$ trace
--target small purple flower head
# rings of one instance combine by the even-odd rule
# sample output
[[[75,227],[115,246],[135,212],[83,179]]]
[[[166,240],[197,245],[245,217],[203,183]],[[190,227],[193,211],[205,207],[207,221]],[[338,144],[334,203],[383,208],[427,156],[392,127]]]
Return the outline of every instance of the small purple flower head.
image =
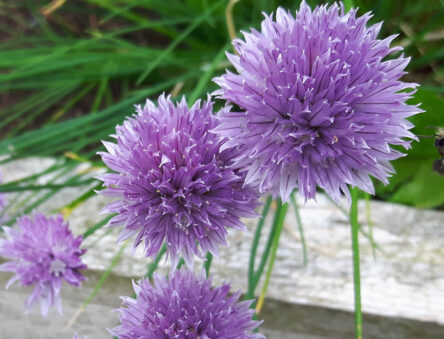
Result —
[[[72,339],[88,339],[86,335],[82,337],[81,337],[76,333],[75,333]]]
[[[213,105],[210,100],[200,103],[200,101],[188,108],[185,99],[176,105],[163,95],[158,98],[158,106],[147,100],[145,107],[137,106],[137,114],[125,121],[122,126],[116,126],[116,143],[103,142],[108,152],[101,153],[102,159],[109,168],[118,173],[109,173],[99,177],[107,188],[99,193],[118,198],[118,200],[108,205],[105,212],[118,214],[110,220],[109,226],[125,225],[120,237],[120,241],[136,235],[135,247],[145,240],[145,253],[147,257],[156,255],[164,241],[167,243],[167,253],[172,256],[173,266],[177,263],[180,254],[189,266],[193,264],[194,254],[202,257],[208,250],[217,256],[217,246],[226,242],[226,226],[242,230],[245,226],[240,222],[240,217],[254,217],[257,197],[257,191],[244,186],[243,173],[231,166],[233,157],[239,154],[237,150],[228,148],[221,152],[223,141],[209,130],[215,128],[217,122],[212,113]]]
[[[50,306],[56,305],[61,314],[60,290],[64,280],[74,286],[80,286],[84,278],[78,271],[87,267],[82,262],[80,257],[86,250],[80,248],[83,236],[74,237],[61,215],[47,217],[40,213],[35,213],[32,218],[24,216],[17,220],[18,229],[7,227],[3,228],[8,238],[0,239],[0,255],[12,259],[0,266],[0,271],[6,271],[16,273],[7,283],[6,288],[18,280],[22,286],[35,286],[25,303],[29,310],[40,299],[41,313],[46,316]]]
[[[322,6],[313,10],[303,1],[295,17],[281,8],[277,10],[275,19],[267,16],[262,23],[260,32],[243,33],[245,41],[236,38],[234,45],[239,55],[227,55],[238,73],[228,72],[214,81],[222,87],[216,93],[222,98],[241,107],[239,112],[221,112],[220,123],[214,132],[229,139],[227,147],[235,145],[245,150],[236,161],[237,166],[249,166],[246,183],[256,183],[261,192],[270,191],[286,200],[295,187],[306,199],[315,198],[316,186],[322,187],[336,202],[343,192],[349,198],[348,184],[373,194],[374,190],[370,175],[385,183],[394,170],[389,161],[404,155],[389,146],[401,145],[408,149],[410,143],[402,138],[415,138],[409,130],[412,126],[405,118],[420,112],[419,107],[407,105],[406,101],[413,92],[405,93],[405,89],[414,89],[417,85],[400,81],[409,59],[402,56],[383,61],[391,53],[401,51],[401,47],[389,48],[394,35],[382,40],[376,38],[382,23],[366,27],[371,14],[358,17],[356,8],[345,13],[342,5]]]
[[[154,282],[152,286],[148,279],[141,280],[138,285],[134,283],[134,288],[137,298],[122,297],[124,308],[119,309],[121,324],[110,331],[114,335],[121,339],[178,338],[197,339],[254,339],[265,338],[260,334],[252,331],[259,326],[261,322],[252,320],[253,310],[249,308],[251,301],[238,301],[241,292],[228,295],[230,288],[228,284],[217,287],[211,288],[212,279],[206,279],[203,275],[199,278],[189,271],[183,270],[176,270],[170,274],[169,280],[159,275],[154,274]]]

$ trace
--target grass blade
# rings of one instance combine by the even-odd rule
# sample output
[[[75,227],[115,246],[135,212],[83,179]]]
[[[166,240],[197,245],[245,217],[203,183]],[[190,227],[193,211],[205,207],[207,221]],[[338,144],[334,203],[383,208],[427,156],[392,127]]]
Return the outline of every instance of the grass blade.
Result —
[[[213,12],[225,2],[223,1],[219,1],[202,14],[197,17],[192,24],[191,24],[161,53],[154,61],[150,63],[148,67],[136,81],[136,85],[140,85],[142,81],[146,79],[146,78],[160,63],[167,55],[171,53],[171,51],[175,49],[180,42],[181,42],[195,29],[204,21],[209,17],[212,12]]]

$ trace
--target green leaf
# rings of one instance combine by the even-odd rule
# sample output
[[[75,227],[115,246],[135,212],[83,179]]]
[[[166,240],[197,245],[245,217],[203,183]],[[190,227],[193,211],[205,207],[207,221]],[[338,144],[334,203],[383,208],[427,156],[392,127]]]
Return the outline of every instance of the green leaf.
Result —
[[[444,201],[444,178],[437,173],[434,172],[431,165],[423,163],[418,171],[416,172],[414,177],[409,181],[402,185],[391,198],[391,201],[399,203],[408,204],[414,203],[415,206],[425,208],[432,208],[441,205]]]
[[[412,142],[412,148],[407,152],[407,156],[399,159],[392,163],[396,171],[395,175],[391,178],[389,185],[385,186],[381,184],[377,184],[377,194],[381,197],[390,201],[405,204],[429,208],[438,206],[444,203],[444,178],[433,171],[433,161],[440,157],[434,145],[434,137],[426,138],[420,137],[418,141]],[[432,136],[435,132],[426,126],[443,126],[444,122],[442,112],[444,105],[444,101],[436,92],[423,89],[419,89],[414,98],[410,100],[410,104],[421,104],[420,106],[425,112],[414,116],[409,119],[415,126],[412,130],[416,135],[427,135]]]

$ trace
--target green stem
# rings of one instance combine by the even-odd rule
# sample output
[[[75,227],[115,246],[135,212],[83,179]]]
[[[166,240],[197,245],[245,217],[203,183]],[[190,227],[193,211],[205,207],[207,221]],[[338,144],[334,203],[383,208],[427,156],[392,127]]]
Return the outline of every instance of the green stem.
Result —
[[[86,230],[83,234],[83,239],[87,238],[98,230],[105,226],[115,215],[116,214],[113,214],[106,217],[97,223]]]
[[[65,184],[49,184],[39,185],[17,186],[13,186],[5,184],[6,185],[0,185],[0,192],[16,192],[30,190],[54,189],[61,189],[67,187],[75,187],[79,186],[86,185],[94,181],[96,179],[90,178],[89,179],[81,180],[74,182],[70,183],[66,182]]]
[[[353,259],[354,292],[355,304],[355,335],[356,339],[362,339],[362,321],[361,302],[360,279],[360,268],[359,247],[359,243],[358,234],[359,230],[358,215],[358,189],[354,187],[351,190],[351,194],[352,200],[350,212],[351,232],[352,243]]]
[[[110,265],[106,269],[101,276],[99,280],[96,284],[93,290],[87,298],[80,307],[70,319],[65,326],[62,331],[67,331],[74,324],[77,319],[83,312],[86,308],[88,304],[92,301],[108,278],[113,269],[119,261],[128,242],[129,241],[125,241],[121,246],[119,250],[116,254],[112,259]]]
[[[160,261],[164,254],[166,253],[167,247],[166,243],[165,242],[162,246],[153,262],[152,262],[148,265],[148,269],[146,275],[145,273],[145,278],[152,280],[151,279],[153,274],[157,268]],[[136,293],[132,293],[132,298],[137,298],[137,297]]]
[[[96,285],[93,291],[84,302],[82,305],[83,309],[84,308],[93,300],[99,290],[106,281],[108,277],[114,268],[120,260],[124,250],[128,242],[124,242],[121,246],[119,250],[116,254],[112,259],[110,264],[103,273]]]
[[[145,278],[151,279],[152,276],[155,270],[156,270],[161,259],[166,252],[167,247],[166,244],[167,243],[164,243],[158,253],[154,261],[148,266],[148,270],[145,276]]]
[[[264,284],[258,301],[256,309],[256,313],[259,314],[263,305],[265,297],[267,291],[275,261],[278,247],[279,247],[279,241],[282,231],[286,213],[288,208],[288,203],[285,203],[279,211],[277,221],[277,226],[275,234],[273,239],[270,258]]]
[[[77,198],[72,201],[68,204],[61,208],[56,211],[60,212],[65,215],[65,218],[71,214],[74,209],[83,203],[90,198],[96,195],[96,190],[100,190],[102,186],[102,183],[100,183],[90,189]]]
[[[386,255],[385,251],[373,240],[373,237],[368,234],[362,227],[358,222],[359,230],[359,232],[367,238],[371,244],[372,248],[379,251],[384,255]],[[345,215],[347,219],[350,219],[350,215],[349,214],[343,207],[339,205],[331,198],[327,195],[326,196],[330,202],[331,201],[336,207],[338,207],[341,212]]]
[[[282,204],[281,199],[277,199],[277,207],[274,218],[272,227],[270,231],[269,237],[260,262],[257,270],[254,275],[253,286],[253,295],[265,268],[273,241],[277,229],[279,216],[280,213],[282,208]]]
[[[254,277],[255,259],[260,238],[262,229],[265,221],[265,218],[269,211],[271,205],[272,199],[272,195],[268,196],[262,212],[262,215],[258,222],[254,236],[250,254],[248,272],[248,290],[245,298],[248,300],[254,298]]]
[[[178,264],[176,268],[178,271],[185,263],[184,258],[183,260],[182,256],[179,260]]]
[[[297,221],[299,234],[300,234],[301,243],[302,247],[303,263],[304,266],[307,266],[307,261],[308,263],[307,256],[307,249],[305,239],[304,232],[298,206],[296,199],[293,192],[290,197],[293,208],[295,212],[295,216]]]
[[[206,274],[207,278],[209,277],[210,269],[213,257],[213,256],[209,251],[206,256],[206,261],[204,263],[204,267]]]

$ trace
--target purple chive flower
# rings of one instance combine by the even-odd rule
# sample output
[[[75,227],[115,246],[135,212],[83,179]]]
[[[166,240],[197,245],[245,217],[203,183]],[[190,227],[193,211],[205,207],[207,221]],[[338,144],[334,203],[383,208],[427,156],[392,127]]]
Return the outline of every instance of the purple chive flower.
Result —
[[[0,266],[0,271],[6,271],[16,273],[7,283],[6,288],[18,280],[22,286],[35,286],[25,303],[29,310],[40,298],[40,306],[42,314],[46,316],[50,307],[55,304],[61,314],[60,290],[64,280],[74,286],[80,286],[84,278],[78,271],[87,267],[82,262],[80,257],[86,250],[80,248],[82,236],[74,237],[61,215],[48,217],[40,213],[35,213],[32,218],[24,216],[17,220],[18,228],[3,227],[8,238],[0,239],[0,255],[12,259]]]
[[[281,8],[277,10],[275,19],[267,16],[262,23],[260,32],[243,33],[245,41],[238,39],[234,40],[234,45],[239,55],[227,55],[238,73],[228,72],[214,81],[222,87],[215,93],[222,98],[241,107],[239,112],[221,111],[220,123],[215,132],[229,139],[226,147],[237,145],[245,150],[236,160],[237,166],[249,166],[246,183],[256,183],[261,192],[270,191],[286,200],[295,187],[306,199],[315,198],[316,186],[322,187],[336,202],[343,192],[349,198],[347,183],[373,194],[374,190],[370,175],[385,183],[394,170],[389,161],[404,155],[389,145],[401,145],[407,149],[410,143],[402,138],[415,138],[409,130],[412,126],[405,118],[423,111],[416,106],[407,105],[406,101],[414,91],[407,93],[403,89],[413,89],[418,85],[399,81],[410,59],[402,56],[383,61],[390,54],[400,51],[401,47],[389,48],[395,34],[383,40],[376,39],[382,23],[366,27],[371,14],[367,13],[360,17],[356,17],[357,9],[345,13],[342,5],[316,7],[314,11],[303,1],[295,17]]]
[[[76,333],[75,333],[72,339],[88,339],[86,335],[82,337],[81,337]]]
[[[118,310],[120,314],[120,325],[109,331],[120,339],[176,338],[199,339],[252,339],[265,338],[260,334],[252,331],[260,325],[260,322],[252,320],[253,310],[249,308],[251,301],[238,302],[240,291],[228,296],[230,287],[227,283],[219,287],[211,287],[212,279],[206,279],[203,275],[196,277],[192,272],[184,270],[176,270],[170,274],[169,280],[155,273],[153,286],[148,279],[141,280],[138,285],[134,283],[134,288],[137,298],[123,297],[123,303],[124,307]]]
[[[120,241],[136,235],[134,246],[139,245],[144,239],[146,256],[156,256],[163,242],[167,242],[167,253],[172,256],[173,266],[177,263],[180,254],[191,267],[195,253],[201,257],[208,251],[216,255],[218,245],[226,243],[226,227],[241,229],[245,228],[239,217],[254,217],[257,197],[257,191],[244,187],[243,174],[240,170],[232,167],[232,160],[239,152],[234,149],[219,150],[224,142],[209,130],[216,127],[216,119],[212,116],[213,105],[210,100],[196,103],[189,109],[184,98],[176,105],[163,95],[158,98],[158,106],[147,100],[145,107],[137,106],[137,114],[125,121],[122,126],[116,126],[116,143],[103,142],[108,152],[100,153],[105,164],[116,173],[109,173],[99,177],[107,188],[99,193],[118,198],[118,200],[108,205],[105,212],[118,214],[109,221],[109,226],[125,225],[120,237]]]

